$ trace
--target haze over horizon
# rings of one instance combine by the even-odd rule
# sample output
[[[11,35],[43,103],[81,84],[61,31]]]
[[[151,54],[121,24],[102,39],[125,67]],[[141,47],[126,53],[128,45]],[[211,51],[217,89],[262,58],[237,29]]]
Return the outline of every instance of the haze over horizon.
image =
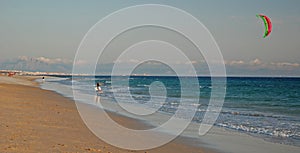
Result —
[[[0,1],[0,49],[1,53],[0,62],[0,69],[8,68],[26,70],[62,71],[71,70],[75,54],[80,42],[88,30],[97,22],[104,17],[122,8],[136,5],[153,3],[173,6],[183,10],[193,15],[205,25],[212,34],[217,42],[224,57],[228,75],[267,75],[300,76],[300,47],[299,43],[300,37],[300,1],[261,1],[257,0],[249,1],[240,1],[236,0],[226,1],[199,1],[195,0],[187,1],[164,1],[160,0],[146,1],[126,1],[116,0],[108,2],[98,1],[46,1],[31,0],[27,1]],[[261,13],[267,15],[271,18],[274,28],[270,36],[264,39],[262,37],[264,30],[262,21],[255,16]],[[47,66],[37,64],[33,67],[33,62],[27,59],[33,59]],[[128,59],[128,61],[121,61],[128,64],[138,62],[133,59]],[[193,64],[197,66],[201,65],[201,60],[195,60]],[[115,61],[111,61],[107,64],[111,64]]]

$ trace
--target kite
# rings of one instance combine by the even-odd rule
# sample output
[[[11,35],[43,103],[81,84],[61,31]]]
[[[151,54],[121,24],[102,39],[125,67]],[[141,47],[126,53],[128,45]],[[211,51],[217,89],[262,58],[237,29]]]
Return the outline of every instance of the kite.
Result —
[[[263,38],[267,37],[269,34],[270,36],[270,34],[272,30],[272,24],[270,18],[262,14],[258,14],[260,15],[255,15],[258,17],[262,19],[264,23],[265,27],[265,32]]]

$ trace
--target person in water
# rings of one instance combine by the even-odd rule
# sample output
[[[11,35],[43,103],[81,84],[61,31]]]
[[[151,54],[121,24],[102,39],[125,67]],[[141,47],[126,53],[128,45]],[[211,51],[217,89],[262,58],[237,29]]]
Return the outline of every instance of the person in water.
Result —
[[[96,87],[97,92],[102,93],[102,90],[99,82],[97,82]]]

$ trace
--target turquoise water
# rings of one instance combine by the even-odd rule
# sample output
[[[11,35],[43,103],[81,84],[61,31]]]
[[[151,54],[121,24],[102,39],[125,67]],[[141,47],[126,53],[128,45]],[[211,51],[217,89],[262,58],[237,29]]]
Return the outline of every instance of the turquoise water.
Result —
[[[248,77],[228,77],[227,81],[225,101],[221,112],[215,124],[217,126],[243,132],[269,140],[281,143],[300,146],[300,78],[270,78]],[[209,101],[211,92],[211,77],[198,77],[200,94],[189,88],[183,88],[191,94],[181,97],[181,91],[180,79],[188,81],[191,79],[188,77],[181,78],[175,77],[140,76],[122,77],[113,77],[117,83],[112,87],[110,76],[84,77],[76,77],[72,78],[67,76],[59,80],[52,81],[67,86],[72,86],[72,82],[77,84],[79,88],[77,89],[83,93],[93,95],[95,94],[94,87],[90,85],[99,82],[103,83],[102,88],[104,92],[101,97],[108,99],[112,102],[116,102],[115,94],[124,101],[131,103],[141,103],[146,104],[151,98],[149,91],[150,84],[156,81],[163,83],[165,87],[167,96],[163,105],[159,109],[160,112],[166,113],[171,115],[176,111],[181,98],[185,102],[194,103],[198,110],[193,120],[195,122],[201,122]],[[126,89],[129,89],[130,93],[134,100],[127,98]],[[129,88],[123,83],[129,82]],[[200,97],[200,101],[195,101],[196,97]]]

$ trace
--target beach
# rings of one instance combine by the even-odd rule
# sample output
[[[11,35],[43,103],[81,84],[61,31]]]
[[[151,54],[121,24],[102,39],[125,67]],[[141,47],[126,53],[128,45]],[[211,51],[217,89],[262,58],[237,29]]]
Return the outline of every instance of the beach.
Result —
[[[143,153],[147,152],[160,153],[180,153],[187,152],[200,153],[213,152],[213,151],[194,145],[186,144],[194,140],[180,137],[165,145],[155,149],[138,151],[121,149],[108,144],[104,142],[94,135],[85,125],[81,119],[76,108],[74,101],[64,97],[52,91],[40,89],[38,84],[32,80],[38,77],[26,77],[18,76],[14,77],[0,76],[0,90],[1,94],[0,99],[1,124],[0,127],[1,133],[0,148],[0,152],[100,152],[107,153],[132,152]],[[114,114],[110,114],[110,116],[128,127],[131,127],[136,129],[143,128],[143,124],[133,119]]]

